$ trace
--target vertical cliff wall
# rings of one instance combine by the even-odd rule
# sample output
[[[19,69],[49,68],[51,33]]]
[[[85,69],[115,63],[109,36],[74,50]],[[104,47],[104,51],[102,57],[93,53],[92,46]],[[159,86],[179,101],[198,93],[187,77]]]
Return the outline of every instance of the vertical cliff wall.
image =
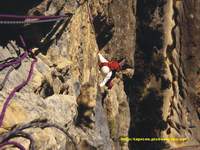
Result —
[[[131,87],[128,92],[131,99],[132,117],[130,132],[130,137],[183,138],[187,138],[187,141],[183,141],[151,142],[130,142],[130,147],[134,149],[146,149],[147,146],[150,149],[168,149],[178,147],[190,146],[199,145],[199,114],[198,109],[199,97],[198,93],[199,79],[198,69],[199,71],[199,58],[197,50],[198,44],[196,44],[198,40],[197,36],[194,32],[199,33],[197,15],[199,10],[197,1],[153,1],[155,0],[149,1],[137,1],[137,21],[136,45],[135,60],[135,74],[131,82]]]
[[[96,32],[97,42],[100,52],[109,60],[120,60],[124,58],[126,62],[130,67],[134,68],[134,62],[135,40],[135,24],[136,22],[135,17],[135,13],[136,1],[129,0],[121,1],[106,1],[99,2],[93,2],[92,8],[94,17],[94,27]],[[130,124],[130,119],[129,98],[126,94],[125,89],[126,89],[124,79],[124,74],[119,72],[113,82],[115,84],[111,90],[105,90],[101,89],[102,91],[101,93],[103,97],[103,106],[105,110],[108,122],[109,131],[113,144],[112,149],[128,149],[128,142],[120,142],[120,137],[128,136],[128,132]],[[101,20],[104,20],[99,16],[107,17],[107,26],[101,26]],[[132,76],[126,77],[130,79]]]
[[[199,132],[198,134],[199,126],[199,114],[198,110],[199,106],[199,97],[198,93],[199,89],[199,76],[198,72],[199,68],[199,62],[198,43],[197,45],[199,39],[195,33],[199,33],[198,24],[198,19],[197,15],[199,12],[199,2],[195,1],[173,1],[172,4],[174,25],[172,29],[171,35],[174,46],[169,52],[168,55],[170,62],[170,69],[173,77],[172,81],[172,85],[174,93],[171,101],[171,105],[170,109],[171,111],[167,119],[173,122],[176,132],[170,134],[176,134],[172,136],[181,137],[179,136],[184,136],[188,138],[188,141],[184,143],[172,143],[173,146],[179,147],[183,145],[199,145]]]
[[[21,144],[27,149],[56,149],[60,150],[69,149],[128,149],[127,143],[120,143],[119,138],[122,136],[128,136],[128,132],[130,120],[130,113],[127,96],[124,91],[124,87],[122,74],[118,74],[115,80],[115,84],[112,90],[101,89],[97,86],[102,78],[98,68],[98,63],[97,52],[100,51],[109,59],[116,59],[127,58],[128,63],[133,67],[134,41],[134,25],[135,21],[132,9],[133,5],[132,1],[127,1],[127,5],[120,4],[120,6],[115,2],[109,1],[52,1],[44,0],[33,4],[29,6],[23,1],[23,10],[15,5],[18,2],[13,2],[12,8],[12,12],[8,10],[6,4],[2,13],[8,12],[20,15],[43,15],[68,14],[67,20],[53,23],[17,25],[1,25],[1,35],[9,33],[6,37],[1,36],[1,47],[0,56],[1,64],[13,59],[17,59],[26,49],[23,49],[19,38],[19,34],[23,36],[28,47],[33,48],[33,54],[37,59],[30,82],[24,87],[16,92],[14,97],[11,100],[5,114],[1,128],[1,136],[0,140],[2,143],[9,139],[12,139]],[[25,80],[28,74],[31,62],[34,58],[31,55],[16,66],[11,66],[1,70],[0,74],[1,82],[0,100],[1,109],[12,89]],[[127,12],[118,11],[121,6]],[[100,31],[97,26],[97,21],[100,26]],[[111,51],[105,51],[108,46]],[[124,22],[119,21],[124,17]],[[28,130],[21,129],[25,126]],[[102,23],[102,17],[106,18]],[[107,38],[107,34],[113,38]],[[12,149],[10,145],[6,149]],[[14,32],[8,33],[11,29]],[[4,79],[8,72],[8,77]],[[115,12],[118,14],[116,18]],[[121,42],[121,44],[116,43]]]
[[[199,129],[200,108],[199,97],[199,74],[200,70],[199,53],[199,0],[99,0],[93,1],[77,0],[47,0],[39,1],[32,2],[22,1],[20,6],[17,1],[0,2],[0,13],[10,13],[20,15],[67,15],[66,20],[40,24],[8,25],[0,25],[0,65],[17,60],[26,50],[21,43],[19,35],[23,36],[28,48],[32,48],[33,52],[20,63],[6,67],[0,67],[0,105],[1,111],[11,91],[18,85],[26,80],[32,62],[36,56],[37,60],[30,82],[25,87],[16,91],[7,108],[0,131],[0,146],[12,140],[21,144],[27,149],[45,150],[50,149],[61,150],[70,149],[87,150],[91,149],[104,150],[133,150],[189,149],[198,149],[200,140]],[[132,68],[131,72],[118,72],[113,82],[113,89],[100,88],[99,83],[104,77],[99,70],[97,52],[101,53],[109,60],[120,60],[125,58],[127,67]],[[156,138],[186,138],[186,141],[160,141],[154,142],[142,141],[120,141],[120,137],[141,138],[147,137]],[[6,149],[15,149],[11,146],[6,146]]]

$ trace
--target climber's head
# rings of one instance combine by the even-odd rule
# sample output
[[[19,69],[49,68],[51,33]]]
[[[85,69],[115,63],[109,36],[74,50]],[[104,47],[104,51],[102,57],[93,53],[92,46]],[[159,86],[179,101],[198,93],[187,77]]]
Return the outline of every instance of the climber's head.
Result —
[[[110,70],[108,66],[103,66],[101,69],[102,72],[106,74],[110,72]]]

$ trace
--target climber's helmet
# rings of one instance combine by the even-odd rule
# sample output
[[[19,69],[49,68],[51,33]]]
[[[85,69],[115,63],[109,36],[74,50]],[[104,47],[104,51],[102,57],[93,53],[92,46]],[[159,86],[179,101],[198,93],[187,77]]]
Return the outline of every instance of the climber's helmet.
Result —
[[[102,72],[106,74],[110,72],[110,70],[108,66],[103,66],[101,69]]]

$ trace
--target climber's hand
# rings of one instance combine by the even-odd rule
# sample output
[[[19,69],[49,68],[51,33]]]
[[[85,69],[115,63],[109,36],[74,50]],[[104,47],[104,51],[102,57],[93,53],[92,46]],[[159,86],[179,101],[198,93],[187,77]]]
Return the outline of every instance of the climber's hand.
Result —
[[[102,83],[100,83],[99,86],[102,87],[105,85]]]

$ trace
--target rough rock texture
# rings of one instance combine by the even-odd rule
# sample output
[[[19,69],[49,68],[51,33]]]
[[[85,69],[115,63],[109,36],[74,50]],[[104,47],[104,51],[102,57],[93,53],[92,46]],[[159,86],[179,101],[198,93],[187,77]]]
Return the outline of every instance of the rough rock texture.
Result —
[[[173,29],[175,36],[172,36],[172,38],[175,43],[175,47],[169,55],[171,63],[170,65],[171,69],[172,75],[175,79],[172,79],[172,83],[174,94],[172,100],[172,104],[174,101],[174,108],[177,112],[170,116],[172,122],[176,124],[176,127],[180,127],[178,132],[175,131],[172,136],[186,136],[189,140],[184,143],[179,145],[178,143],[172,143],[175,147],[190,145],[198,145],[200,137],[199,130],[199,111],[198,113],[199,105],[199,99],[200,101],[199,92],[199,78],[200,80],[199,71],[199,64],[200,56],[198,51],[199,47],[198,45],[199,39],[197,36],[200,31],[198,27],[199,23],[199,1],[183,1],[173,2],[175,18],[174,21],[176,25]]]
[[[112,18],[114,25],[114,35],[113,37],[106,48],[110,49],[108,53],[116,59],[125,58],[126,58],[127,61],[129,65],[134,66],[134,62],[135,42],[135,22],[136,24],[135,17],[135,13],[136,1],[130,0],[123,1],[119,0],[115,0],[108,6],[107,10],[108,16],[110,16]]]
[[[53,1],[46,0],[28,7],[23,10],[13,7],[19,14],[40,15],[69,14],[68,20],[62,22],[37,25],[31,25],[19,26],[15,29],[11,26],[7,27],[5,32],[12,29],[14,33],[9,34],[7,38],[1,37],[2,41],[0,56],[1,63],[5,62],[7,58],[17,57],[15,50],[22,53],[24,51],[21,47],[21,44],[17,35],[19,33],[23,35],[29,47],[33,47],[34,54],[38,60],[30,82],[22,89],[15,94],[10,103],[5,116],[0,132],[5,133],[9,132],[9,128],[15,125],[19,125],[29,124],[34,121],[47,119],[50,123],[58,125],[67,131],[72,139],[57,129],[51,127],[43,129],[39,128],[31,128],[24,130],[32,136],[35,142],[35,149],[40,150],[53,149],[58,150],[71,149],[75,149],[71,140],[75,141],[77,149],[100,149],[104,150],[119,149],[128,149],[128,145],[119,142],[119,136],[128,136],[128,132],[130,120],[130,114],[128,104],[127,97],[124,91],[124,87],[121,74],[116,80],[116,83],[112,90],[103,89],[99,89],[97,85],[103,77],[100,77],[100,73],[98,69],[98,62],[97,53],[99,50],[99,43],[93,25],[89,17],[90,15],[95,19],[95,10],[101,10],[100,13],[106,14],[107,13],[103,8],[109,5],[113,9],[118,6],[107,1],[84,2],[68,1],[66,2],[61,0]],[[16,68],[11,72],[0,93],[1,100],[0,103],[2,106],[10,91],[21,82],[26,79],[32,59],[28,58],[23,61],[20,66]],[[130,33],[134,33],[134,28],[127,26],[128,28],[120,29],[122,25],[115,28],[119,31],[112,35],[116,42],[122,41],[121,47],[127,45],[126,49],[127,53],[122,57],[126,57],[132,66],[133,60],[134,36]],[[79,105],[83,104],[89,106],[89,117],[95,121],[94,127],[90,129],[86,125],[79,126],[76,121],[79,111],[78,112]],[[121,59],[120,52],[120,46],[115,47],[115,44],[111,44],[111,49],[115,49],[120,53],[116,55],[112,53],[109,58]],[[132,11],[132,6],[126,12],[130,17],[126,19],[132,27],[134,22]],[[24,145],[27,150],[29,146],[29,141],[21,137],[13,139]],[[86,94],[81,90],[82,86],[89,83],[92,87],[92,90]],[[122,39],[120,32],[126,32],[130,31],[128,38],[132,44],[127,44],[127,39]],[[1,70],[0,76],[2,82],[9,68]],[[121,12],[118,18],[113,18],[116,20],[123,18],[125,14]],[[106,20],[102,25],[108,25]],[[127,58],[129,51],[132,54]],[[81,91],[84,98],[81,97]],[[106,18],[110,17],[105,14]],[[11,43],[7,42],[12,39]],[[12,149],[11,147],[6,149]]]
[[[130,97],[132,98],[131,105],[131,122],[130,133],[131,137],[140,137],[187,138],[187,141],[174,141],[170,140],[165,142],[131,142],[130,145],[133,149],[155,149],[168,149],[172,148],[193,149],[192,145],[198,149],[200,137],[199,136],[199,85],[199,55],[198,51],[199,31],[198,25],[199,3],[198,1],[178,1],[174,0],[162,1],[148,1],[142,0],[137,2],[137,26],[136,43],[137,47],[135,55],[135,73],[131,85],[127,83],[129,86],[133,85],[128,92]]]
[[[32,142],[22,137],[28,133],[35,140],[35,150],[45,150],[49,149],[58,150],[72,150],[76,149],[85,150],[93,149],[102,150],[149,150],[172,149],[199,149],[200,136],[199,132],[200,106],[200,58],[199,54],[200,14],[200,0],[97,0],[93,1],[77,0],[42,0],[31,2],[23,0],[21,5],[17,5],[19,1],[7,2],[0,2],[0,13],[13,13],[21,15],[49,15],[68,14],[66,20],[55,23],[36,24],[32,25],[26,23],[24,26],[0,25],[0,64],[12,59],[24,51],[19,39],[19,33],[24,36],[28,46],[32,48],[35,56],[38,60],[30,82],[23,88],[16,92],[9,105],[0,131],[0,141],[21,127],[29,125],[34,125],[17,134],[21,136],[11,139],[24,145],[27,150]],[[19,66],[13,66],[0,70],[0,109],[12,89],[26,79],[32,59],[30,54],[30,58],[26,58]],[[117,73],[113,81],[114,85],[112,89],[100,88],[98,85],[103,78],[98,68],[98,58],[96,54],[100,51],[107,59],[126,60],[127,66],[135,68],[134,76],[124,71]],[[132,141],[128,143],[120,141],[120,137],[178,138],[187,138],[187,141],[178,141],[140,142]],[[3,82],[4,77],[9,72],[8,80]],[[15,149],[10,146],[5,149]]]
[[[93,11],[92,11],[94,16],[97,15],[94,19],[94,26],[96,30],[97,33],[97,42],[99,45],[100,50],[105,50],[107,54],[107,58],[112,59],[117,59],[119,60],[125,57],[129,65],[133,66],[134,65],[134,61],[135,41],[135,13],[136,1],[132,0],[123,0],[125,1],[117,0],[113,1],[109,0],[98,1],[94,1],[94,7],[91,7]],[[111,23],[110,27],[109,24],[106,26],[101,25],[101,17],[98,16],[102,14],[104,17],[104,15],[108,17],[107,21]],[[102,34],[98,34],[99,32]]]
[[[111,90],[106,96],[104,100],[104,108],[106,109],[106,113],[109,127],[110,127],[110,136],[114,143],[114,149],[127,149],[127,143],[123,143],[119,141],[119,138],[123,136],[128,135],[128,131],[130,122],[130,113],[129,106],[127,100],[127,98],[126,93],[120,90],[124,88],[123,86],[123,82],[118,79],[116,79],[115,84],[117,84],[117,86],[114,86]]]

